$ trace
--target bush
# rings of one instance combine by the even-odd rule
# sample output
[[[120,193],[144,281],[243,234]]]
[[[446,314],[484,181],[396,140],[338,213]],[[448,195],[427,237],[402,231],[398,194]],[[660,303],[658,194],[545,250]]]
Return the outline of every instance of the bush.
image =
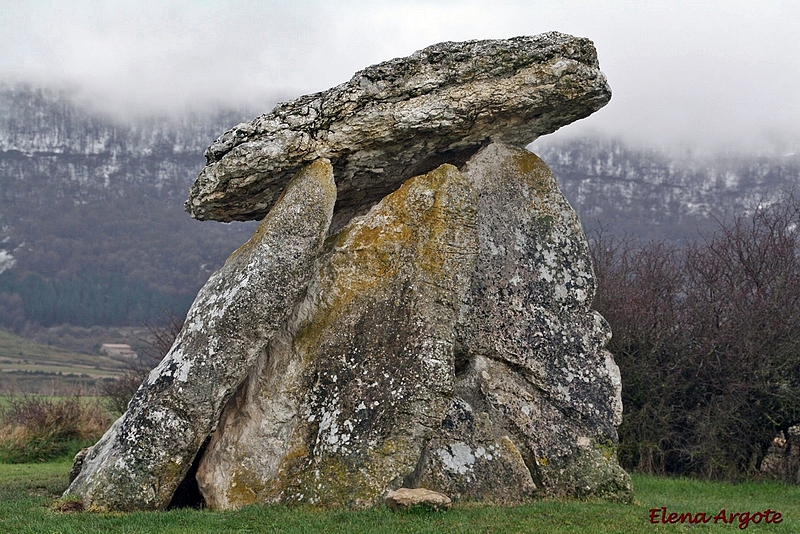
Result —
[[[681,248],[657,241],[644,244],[600,234],[593,240],[592,251],[599,284],[595,307],[610,322],[614,336],[609,346],[622,372],[624,415],[620,433],[620,460],[627,468],[655,474],[691,474],[711,478],[738,478],[757,474],[775,436],[800,422],[800,201],[788,194],[781,201],[719,225],[719,230]]]
[[[63,399],[37,396],[11,397],[8,405],[0,409],[0,463],[20,463],[41,462],[74,455],[80,448],[90,445],[102,435],[110,423],[110,417],[99,402],[82,397],[76,396]]]

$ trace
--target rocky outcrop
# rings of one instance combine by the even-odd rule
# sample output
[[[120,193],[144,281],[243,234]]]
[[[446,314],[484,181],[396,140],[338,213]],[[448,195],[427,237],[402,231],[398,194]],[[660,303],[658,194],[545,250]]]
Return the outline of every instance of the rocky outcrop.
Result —
[[[540,37],[437,45],[408,58],[371,67],[329,93],[304,97],[223,137],[208,150],[209,164],[196,185],[190,205],[235,218],[269,212],[256,233],[202,289],[170,354],[143,384],[125,414],[87,455],[70,491],[94,509],[160,508],[181,500],[175,489],[195,480],[207,505],[216,509],[275,502],[358,508],[383,503],[391,490],[425,488],[457,499],[511,504],[542,496],[595,496],[627,502],[631,495],[630,479],[616,462],[617,427],[621,416],[619,371],[604,346],[611,335],[604,320],[590,309],[595,287],[588,247],[577,218],[545,164],[529,151],[500,142],[523,143],[601,105],[609,95],[589,41],[548,33]],[[337,175],[342,227],[321,244],[331,222],[335,194],[331,170]],[[273,206],[271,188],[283,188],[283,174],[308,161]],[[348,215],[371,206],[367,214],[346,221]],[[397,189],[379,200],[383,188]]]
[[[169,504],[177,487],[184,478],[202,445],[215,429],[224,406],[243,381],[267,345],[286,322],[295,302],[300,299],[311,276],[312,267],[330,223],[336,194],[329,161],[319,160],[302,169],[290,183],[269,215],[263,220],[250,240],[232,254],[224,266],[212,276],[199,293],[170,352],[150,374],[129,404],[126,412],[83,458],[83,467],[66,492],[72,495],[80,495],[88,508],[106,510],[162,509]]]
[[[283,502],[359,507],[378,504],[389,489],[424,487],[461,499],[513,504],[544,495],[597,496],[624,501],[630,499],[630,479],[617,463],[615,453],[621,411],[619,371],[604,346],[610,336],[605,321],[589,309],[595,286],[587,244],[578,220],[544,163],[528,151],[492,143],[472,157],[460,172],[449,164],[410,180],[362,217],[356,218],[329,241],[297,316],[282,342],[273,346],[226,411],[196,476],[208,506],[229,509],[252,503]]]
[[[321,156],[331,159],[339,192],[333,228],[339,228],[355,214],[362,213],[413,175],[423,174],[445,162],[460,166],[481,147],[495,140],[520,147],[573,121],[587,116],[607,103],[612,95],[598,64],[595,50],[590,40],[553,32],[531,37],[521,37],[505,40],[450,42],[434,45],[405,58],[396,59],[366,68],[342,85],[277,106],[272,112],[229,130],[206,150],[207,163],[191,191],[185,208],[194,218],[226,221],[260,219],[266,214],[289,178],[303,165]]]

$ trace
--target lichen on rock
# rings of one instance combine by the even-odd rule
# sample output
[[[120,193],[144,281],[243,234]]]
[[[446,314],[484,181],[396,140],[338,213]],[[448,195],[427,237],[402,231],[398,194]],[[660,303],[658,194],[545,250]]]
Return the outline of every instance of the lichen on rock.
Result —
[[[408,181],[371,210],[328,239],[307,293],[281,342],[274,344],[226,412],[199,469],[198,481],[209,505],[223,509],[261,502],[304,502],[318,505],[360,507],[378,503],[387,491],[403,487],[426,487],[458,499],[511,504],[544,495],[598,496],[621,501],[630,500],[630,479],[615,461],[616,429],[621,414],[619,373],[604,345],[608,340],[607,324],[589,308],[595,290],[586,240],[574,213],[544,163],[526,150],[491,144],[469,159],[462,173],[447,165]]]
[[[454,166],[446,165],[412,180],[329,239],[294,325],[290,341],[264,357],[268,365],[261,368],[225,415],[201,465],[198,481],[207,501],[223,508],[274,501],[353,506],[378,503],[388,488],[397,489],[415,468],[425,443],[439,424],[453,394],[453,346],[455,321],[474,266],[477,245],[475,223],[477,198],[472,188]],[[278,422],[274,406],[293,406],[294,413]],[[277,366],[284,372],[274,375]]]
[[[552,173],[538,157],[526,150],[493,143],[472,157],[462,169],[480,197],[478,224],[480,252],[457,330],[457,343],[462,372],[456,383],[456,393],[476,410],[487,414],[497,428],[506,431],[526,461],[539,494],[600,495],[625,501],[631,498],[631,482],[613,454],[606,456],[593,453],[598,442],[614,448],[622,414],[620,373],[605,345],[611,337],[608,325],[600,315],[590,309],[596,286],[587,242],[576,214],[563,196]]]
[[[306,288],[314,261],[320,250],[332,216],[336,192],[329,161],[319,160],[301,169],[250,240],[231,255],[222,268],[214,274],[200,291],[172,348],[136,392],[125,413],[84,457],[82,469],[68,489],[68,494],[81,496],[87,508],[117,510],[162,509],[168,505],[202,445],[217,425],[222,409],[240,385],[268,343],[286,322],[291,310]]]

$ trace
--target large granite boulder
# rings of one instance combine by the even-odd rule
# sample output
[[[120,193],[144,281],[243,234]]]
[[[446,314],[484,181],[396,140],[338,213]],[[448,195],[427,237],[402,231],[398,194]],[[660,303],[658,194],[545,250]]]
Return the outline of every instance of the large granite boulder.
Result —
[[[631,481],[616,461],[617,427],[621,420],[620,374],[605,346],[611,335],[604,319],[590,309],[595,284],[586,240],[577,218],[544,162],[520,146],[602,106],[610,95],[590,41],[554,33],[534,37],[436,45],[408,57],[370,67],[331,91],[301,98],[225,134],[207,150],[208,162],[186,204],[196,217],[229,220],[266,216],[254,235],[201,290],[171,351],[143,384],[123,415],[82,459],[68,493],[81,496],[87,508],[110,510],[160,509],[183,499],[183,488],[195,483],[206,505],[217,509],[272,502],[358,507],[380,504],[392,490],[424,488],[464,500],[511,504],[542,496],[591,496],[630,501]]]
[[[259,219],[267,213],[289,178],[302,166],[322,156],[331,159],[338,188],[336,214],[332,228],[339,228],[355,214],[363,213],[406,180],[448,162],[459,167],[479,149],[493,140],[524,147],[538,137],[591,114],[609,101],[611,93],[599,66],[594,45],[587,39],[553,32],[531,37],[518,37],[514,39],[439,43],[402,58],[365,68],[345,84],[279,105],[272,112],[232,128],[211,145],[206,152],[207,163],[191,191],[185,208],[195,218],[225,221]]]
[[[81,496],[88,509],[111,510],[163,509],[169,504],[203,444],[217,426],[222,409],[244,380],[271,340],[285,324],[295,304],[305,291],[331,220],[336,194],[329,161],[319,160],[303,168],[288,185],[270,213],[259,225],[253,237],[235,252],[201,289],[171,350],[140,387],[124,413],[83,459],[81,470],[67,490],[68,494]]]

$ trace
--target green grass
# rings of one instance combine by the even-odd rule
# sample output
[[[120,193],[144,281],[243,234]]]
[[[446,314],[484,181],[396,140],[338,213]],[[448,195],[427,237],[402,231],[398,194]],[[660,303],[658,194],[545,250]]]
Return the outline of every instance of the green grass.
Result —
[[[394,512],[382,507],[358,512],[277,506],[251,507],[235,512],[220,512],[191,510],[122,514],[63,513],[52,510],[52,504],[66,488],[69,462],[40,464],[0,465],[0,532],[20,533],[167,533],[324,532],[328,534],[351,532],[386,533],[528,533],[539,532],[566,533],[587,532],[593,534],[609,533],[698,532],[739,532],[738,524],[669,525],[648,523],[649,509],[664,506],[677,512],[709,512],[715,515],[723,508],[729,512],[753,512],[769,508],[783,513],[783,523],[749,525],[746,532],[800,532],[800,488],[772,483],[751,483],[734,485],[686,480],[635,476],[636,502],[632,505],[591,502],[570,502],[548,501],[510,508],[459,505],[446,512],[415,511]]]

